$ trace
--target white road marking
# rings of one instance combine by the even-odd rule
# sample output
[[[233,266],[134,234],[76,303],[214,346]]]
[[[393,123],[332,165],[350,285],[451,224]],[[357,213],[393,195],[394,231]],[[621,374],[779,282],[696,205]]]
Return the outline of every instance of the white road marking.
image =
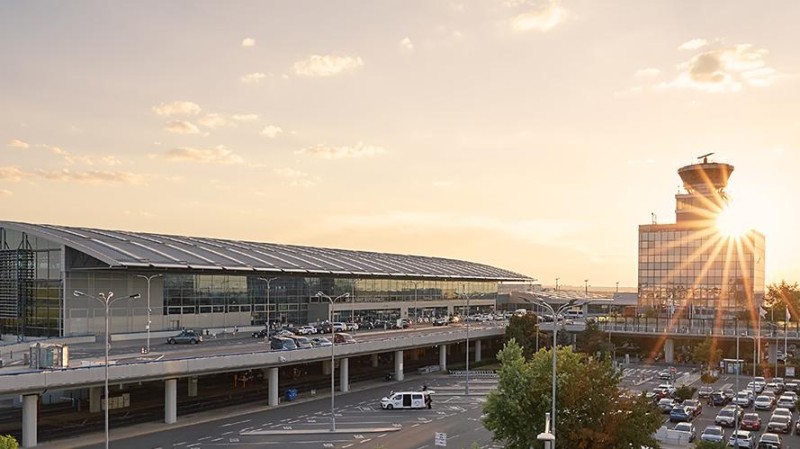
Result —
[[[225,424],[220,427],[227,427],[242,424],[247,423],[251,421],[250,419],[246,420],[240,421],[237,422]]]
[[[361,444],[368,442],[372,440],[370,437],[369,439],[365,439],[360,441]]]

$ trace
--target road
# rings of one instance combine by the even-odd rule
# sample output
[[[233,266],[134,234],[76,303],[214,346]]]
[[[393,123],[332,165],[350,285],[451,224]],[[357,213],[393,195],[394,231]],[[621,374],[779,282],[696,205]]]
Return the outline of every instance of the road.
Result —
[[[159,448],[204,449],[229,448],[243,449],[273,447],[300,449],[352,448],[356,449],[389,448],[434,449],[434,432],[447,432],[447,448],[471,448],[474,442],[483,448],[501,448],[491,442],[491,434],[479,424],[486,393],[497,386],[496,379],[471,379],[470,384],[471,396],[464,396],[464,380],[439,375],[422,377],[417,375],[411,380],[395,383],[387,383],[386,387],[352,392],[336,396],[336,433],[330,432],[330,397],[278,407],[204,423],[171,428],[138,436],[114,440],[112,446],[116,449],[155,449]],[[420,390],[423,382],[435,392],[432,410],[382,410],[378,401],[392,390]],[[84,446],[70,446],[88,449],[101,449],[103,443]],[[135,429],[112,430],[112,434],[135,433]]]

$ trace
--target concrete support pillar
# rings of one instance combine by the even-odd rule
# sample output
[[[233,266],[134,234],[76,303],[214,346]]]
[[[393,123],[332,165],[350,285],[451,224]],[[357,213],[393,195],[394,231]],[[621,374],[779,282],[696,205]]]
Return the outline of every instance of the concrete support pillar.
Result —
[[[322,365],[322,369],[323,375],[329,376],[331,374],[331,370],[332,368],[330,360],[323,360]]]
[[[277,406],[279,402],[279,367],[273,367],[268,369],[268,406]]]
[[[165,387],[164,410],[165,411],[164,420],[165,424],[174,424],[177,420],[177,379],[167,379],[165,382]]]
[[[448,345],[444,344],[440,344],[439,346],[438,344],[439,352],[439,366],[441,371],[446,371],[447,369],[447,349]]]
[[[666,339],[664,346],[665,362],[668,364],[674,363],[674,339]]]
[[[481,353],[482,348],[482,344],[481,340],[475,340],[474,357],[474,362],[477,362],[476,363],[481,361],[482,354]]]
[[[375,368],[379,366],[379,357],[377,353],[375,354],[371,354],[371,365],[374,369]]]
[[[777,362],[777,355],[778,345],[774,344],[770,344],[768,347],[768,364],[772,366],[775,366]],[[777,376],[777,373],[775,373],[774,376]]]
[[[38,408],[38,394],[29,394],[27,395],[23,395],[22,426],[22,447],[27,448],[37,446],[37,430]]]
[[[349,392],[349,358],[341,358],[340,361],[340,377],[339,381],[340,387],[340,392]]]
[[[404,380],[403,363],[403,350],[395,351],[394,364],[394,378],[396,381],[400,381]]]
[[[188,397],[196,397],[198,394],[198,377],[194,376],[195,377],[189,377],[188,380],[188,394],[187,392]]]
[[[102,411],[101,402],[103,387],[89,387],[89,409],[90,413],[97,413]]]

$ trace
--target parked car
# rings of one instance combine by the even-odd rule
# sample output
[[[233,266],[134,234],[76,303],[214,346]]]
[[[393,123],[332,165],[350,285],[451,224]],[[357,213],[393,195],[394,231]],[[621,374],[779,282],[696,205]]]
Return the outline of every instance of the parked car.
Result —
[[[252,333],[252,337],[255,338],[265,338],[269,336],[270,332],[269,330],[265,328],[266,329],[261,329]]]
[[[696,438],[696,429],[694,425],[688,422],[681,422],[675,425],[673,430],[679,432],[683,433],[688,434],[688,441],[691,442]]]
[[[725,437],[723,428],[717,425],[708,425],[703,431],[700,437],[701,442],[702,441],[719,442],[723,441]]]
[[[737,431],[733,431],[728,441],[728,445],[732,447],[738,445],[739,448],[744,448],[753,449],[753,436],[750,431],[742,430]]]
[[[693,416],[697,416],[701,414],[703,407],[701,402],[697,400],[687,399],[681,405],[688,411],[690,411]]]
[[[335,332],[343,332],[347,330],[347,326],[345,323],[341,322],[333,322],[332,324],[334,333]]]
[[[743,415],[741,422],[741,428],[745,430],[760,431],[762,423],[760,416],[756,413],[748,413]]]
[[[680,405],[675,405],[670,411],[670,422],[687,422],[691,421],[694,417],[692,411]]]
[[[673,376],[673,374],[668,370],[663,370],[658,373],[658,378],[664,380],[671,380]]]
[[[789,395],[781,395],[777,402],[777,406],[780,407],[786,408],[792,411],[796,410],[796,400],[793,396]]]
[[[306,335],[304,336],[315,334],[317,331],[315,327],[309,326],[302,326],[298,328],[297,328],[295,332],[298,335]]]
[[[740,406],[744,408],[749,408],[752,404],[753,399],[749,392],[743,391],[737,393],[736,397],[732,401],[733,403]]]
[[[738,409],[726,407],[719,411],[715,418],[715,424],[725,427],[734,427],[737,419],[741,414]]]
[[[772,416],[780,415],[785,416],[792,418],[793,414],[792,413],[789,409],[781,407],[778,407],[773,411]]]
[[[439,317],[440,318],[435,318],[433,321],[433,326],[445,326],[449,325],[449,321],[447,318],[443,318]]]
[[[178,334],[167,339],[167,344],[195,344],[203,342],[203,337],[197,332],[193,330],[183,330]]]
[[[753,383],[756,383],[754,391],[758,394],[761,394],[763,390],[766,385],[766,381],[764,377],[758,376],[753,378]]]
[[[308,349],[312,348],[312,344],[311,342],[307,337],[299,335],[296,335],[292,337],[288,337],[293,339],[298,349]]]
[[[712,386],[701,386],[698,391],[698,398],[709,398],[714,391]]]
[[[778,434],[772,433],[763,433],[759,439],[757,449],[784,449],[783,443],[781,438]]]
[[[777,432],[787,434],[791,432],[792,424],[792,418],[788,416],[782,415],[773,415],[770,419],[766,426],[767,432]]]
[[[324,337],[311,337],[310,340],[313,347],[326,347],[333,346],[331,342],[328,338]]]
[[[799,417],[797,421],[795,424],[795,435],[800,435],[800,419]]]
[[[711,400],[713,405],[716,406],[723,406],[727,405],[730,401],[728,397],[720,391],[719,392],[715,392],[711,394]]]
[[[661,411],[663,413],[670,413],[674,407],[678,405],[674,399],[670,398],[663,398],[658,401],[657,406]]]
[[[785,384],[786,391],[798,392],[800,388],[800,383],[793,381],[787,381]]]
[[[767,395],[759,395],[756,399],[754,403],[754,408],[757,410],[772,410],[775,404],[774,397]]]
[[[355,343],[356,341],[350,334],[344,333],[336,333],[334,336],[334,343],[336,344],[340,344]]]
[[[280,336],[273,336],[270,340],[271,350],[294,350],[298,348],[295,342],[292,338]]]

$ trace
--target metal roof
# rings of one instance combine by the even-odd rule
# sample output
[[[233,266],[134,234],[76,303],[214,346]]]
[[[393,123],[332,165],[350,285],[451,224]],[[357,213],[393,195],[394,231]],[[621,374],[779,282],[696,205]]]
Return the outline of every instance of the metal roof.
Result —
[[[444,258],[301,246],[158,234],[0,221],[0,228],[14,229],[64,245],[93,257],[114,268],[210,270],[301,275],[330,275],[340,277],[423,278],[440,279],[503,281],[531,280],[528,276],[482,264]]]

